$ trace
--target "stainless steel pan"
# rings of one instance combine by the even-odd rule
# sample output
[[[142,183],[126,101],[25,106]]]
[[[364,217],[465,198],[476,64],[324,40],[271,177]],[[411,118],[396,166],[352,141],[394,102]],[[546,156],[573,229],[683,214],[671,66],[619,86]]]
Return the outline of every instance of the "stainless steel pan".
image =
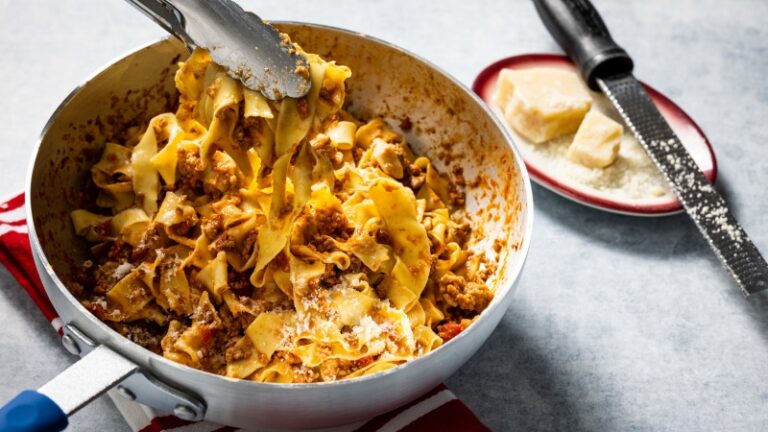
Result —
[[[70,414],[109,387],[116,386],[124,396],[187,419],[203,419],[244,428],[322,428],[359,421],[403,405],[444,380],[472,356],[496,327],[508,307],[530,244],[533,210],[529,178],[520,157],[504,127],[472,92],[440,69],[406,51],[382,41],[350,31],[303,23],[277,23],[279,28],[308,50],[350,66],[353,72],[348,91],[349,110],[363,119],[381,115],[394,126],[403,125],[416,152],[429,155],[445,173],[461,174],[467,181],[467,212],[482,231],[477,247],[499,263],[492,281],[497,296],[474,325],[433,353],[386,372],[353,380],[310,384],[269,384],[229,379],[171,362],[127,340],[86,311],[64,285],[77,263],[86,257],[87,248],[74,234],[67,214],[76,206],[79,191],[89,167],[98,158],[102,145],[127,125],[143,123],[155,114],[171,109],[176,99],[173,78],[176,63],[188,53],[181,42],[166,38],[128,54],[85,81],[59,106],[44,129],[29,170],[26,200],[31,243],[38,269],[47,292],[64,323],[63,345],[71,352],[85,357],[38,391],[59,404],[64,414]]]

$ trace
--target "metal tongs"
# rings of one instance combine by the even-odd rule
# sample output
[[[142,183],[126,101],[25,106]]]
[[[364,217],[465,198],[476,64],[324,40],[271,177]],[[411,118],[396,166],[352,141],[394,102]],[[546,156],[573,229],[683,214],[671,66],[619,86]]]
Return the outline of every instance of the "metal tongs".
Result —
[[[271,101],[287,97],[303,97],[310,89],[307,59],[282,37],[279,31],[254,14],[245,11],[232,0],[126,0],[192,49],[199,47],[207,49],[215,62],[227,69],[230,76],[241,81],[245,87],[260,92]]]

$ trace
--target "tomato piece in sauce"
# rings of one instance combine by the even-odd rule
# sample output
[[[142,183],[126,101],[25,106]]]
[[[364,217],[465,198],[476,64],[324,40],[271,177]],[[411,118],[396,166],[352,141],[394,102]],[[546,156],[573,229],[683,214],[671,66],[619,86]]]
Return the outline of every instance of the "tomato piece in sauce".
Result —
[[[437,326],[438,336],[446,342],[452,339],[458,335],[463,329],[461,325],[457,323],[452,322],[448,322],[448,323]]]

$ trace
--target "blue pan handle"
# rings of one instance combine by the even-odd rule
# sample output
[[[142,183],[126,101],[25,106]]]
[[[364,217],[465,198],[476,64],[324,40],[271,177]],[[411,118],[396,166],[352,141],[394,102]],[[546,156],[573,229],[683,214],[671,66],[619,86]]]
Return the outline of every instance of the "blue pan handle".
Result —
[[[51,432],[64,430],[68,424],[68,417],[55,402],[44,394],[31,390],[27,390],[22,392],[0,409],[0,432]]]
[[[0,432],[49,432],[60,431],[68,427],[67,417],[138,370],[138,366],[104,345],[100,345],[81,359],[36,391],[28,390],[22,392],[0,409]]]

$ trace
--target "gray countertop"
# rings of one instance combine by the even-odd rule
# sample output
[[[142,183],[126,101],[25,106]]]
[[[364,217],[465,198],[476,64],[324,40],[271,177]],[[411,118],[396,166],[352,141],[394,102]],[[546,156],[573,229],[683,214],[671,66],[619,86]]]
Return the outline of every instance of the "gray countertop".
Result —
[[[493,430],[767,430],[768,424],[768,310],[761,298],[743,298],[685,215],[648,220],[607,214],[572,203],[534,186],[536,213],[533,246],[514,302],[494,334],[477,355],[447,383]],[[666,0],[622,1],[595,0],[615,37],[636,60],[636,74],[676,101],[699,123],[715,147],[720,169],[718,186],[759,248],[768,253],[768,79],[768,1]],[[0,0],[0,96],[0,197],[21,191],[32,146],[49,115],[67,93],[97,68],[133,48],[164,34],[121,0],[90,0],[24,1]],[[539,21],[530,1],[308,1],[263,0],[240,2],[265,18],[308,21],[358,30],[396,43],[429,59],[468,84],[487,63],[517,53],[558,50]],[[24,388],[36,388],[74,360],[63,351],[49,325],[4,269],[0,271],[0,402]],[[72,431],[129,430],[109,400],[102,397],[72,418]]]

